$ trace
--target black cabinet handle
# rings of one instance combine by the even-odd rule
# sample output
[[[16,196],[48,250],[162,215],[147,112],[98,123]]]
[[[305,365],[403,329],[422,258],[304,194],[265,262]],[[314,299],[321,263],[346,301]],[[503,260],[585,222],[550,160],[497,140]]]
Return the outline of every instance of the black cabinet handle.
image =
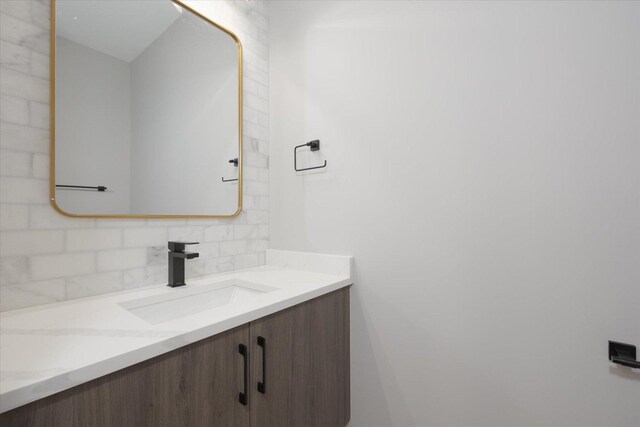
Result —
[[[257,382],[257,388],[260,393],[266,394],[266,339],[261,336],[257,336],[257,343],[262,349],[262,381]]]
[[[636,361],[636,346],[629,344],[612,341],[609,341],[609,360],[614,363],[636,369],[640,369],[640,361]]]
[[[243,381],[244,391],[239,393],[239,402],[243,405],[247,406],[248,371],[248,360],[247,347],[243,344],[239,344],[239,352],[243,357],[243,374],[244,378]]]

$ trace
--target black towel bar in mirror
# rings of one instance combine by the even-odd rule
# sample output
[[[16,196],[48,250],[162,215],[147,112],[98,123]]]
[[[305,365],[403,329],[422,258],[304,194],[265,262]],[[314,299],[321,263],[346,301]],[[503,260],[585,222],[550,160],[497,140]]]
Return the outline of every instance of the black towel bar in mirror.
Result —
[[[95,190],[101,192],[103,192],[107,190],[107,186],[89,186],[69,185],[56,185],[56,188],[67,188],[83,190]]]
[[[313,167],[303,168],[297,168],[297,151],[298,149],[306,146],[310,147],[310,151],[319,151],[320,147],[320,140],[315,140],[307,143],[299,145],[294,148],[294,168],[296,172],[304,171],[323,168],[327,166],[327,161],[325,160],[323,165]]]
[[[239,162],[239,158],[229,159],[229,163],[231,163],[236,167],[238,167]],[[227,182],[238,181],[238,179],[225,179],[223,176],[222,178],[222,182]]]

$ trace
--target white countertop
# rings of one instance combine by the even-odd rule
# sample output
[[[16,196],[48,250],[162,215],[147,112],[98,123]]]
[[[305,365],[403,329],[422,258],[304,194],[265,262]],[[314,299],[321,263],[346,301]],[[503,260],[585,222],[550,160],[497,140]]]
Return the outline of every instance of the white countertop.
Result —
[[[0,412],[4,412],[216,334],[352,284],[352,257],[273,250],[267,250],[267,265],[251,269],[191,279],[185,288],[168,288],[163,284],[31,308],[0,313]],[[151,324],[122,307],[119,303],[149,296],[169,294],[232,279],[249,282],[276,289],[245,302],[220,306],[161,323]]]

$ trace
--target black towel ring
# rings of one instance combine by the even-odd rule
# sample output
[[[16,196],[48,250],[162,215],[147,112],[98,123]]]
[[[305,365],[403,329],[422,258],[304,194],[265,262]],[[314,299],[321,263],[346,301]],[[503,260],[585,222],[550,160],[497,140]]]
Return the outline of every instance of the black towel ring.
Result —
[[[309,170],[325,168],[327,165],[327,161],[325,160],[323,165],[313,167],[303,168],[297,169],[297,151],[299,148],[307,146],[310,147],[310,151],[319,151],[320,147],[320,140],[315,140],[307,143],[299,145],[294,148],[294,168],[296,172],[305,171]]]

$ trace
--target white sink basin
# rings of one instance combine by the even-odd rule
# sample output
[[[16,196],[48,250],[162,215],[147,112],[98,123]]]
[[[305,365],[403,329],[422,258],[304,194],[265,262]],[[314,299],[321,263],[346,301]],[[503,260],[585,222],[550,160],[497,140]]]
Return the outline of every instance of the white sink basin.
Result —
[[[173,289],[170,293],[128,300],[117,304],[150,324],[157,324],[230,304],[237,304],[252,301],[264,294],[277,289],[269,286],[233,279],[200,286],[186,286]]]

